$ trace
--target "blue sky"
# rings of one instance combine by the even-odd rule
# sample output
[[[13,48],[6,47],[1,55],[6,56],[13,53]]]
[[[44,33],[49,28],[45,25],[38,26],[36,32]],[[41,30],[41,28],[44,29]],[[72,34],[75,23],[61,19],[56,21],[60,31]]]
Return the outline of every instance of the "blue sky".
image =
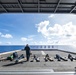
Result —
[[[63,44],[67,45],[68,44],[76,44],[76,20],[75,22],[76,18],[76,15],[72,14],[38,14],[32,13],[34,14],[29,14],[25,13],[27,14],[0,14],[0,45],[24,45],[28,43],[28,44],[33,45],[41,45],[39,44],[43,45],[46,44],[44,45],[53,44],[61,44],[59,45]]]

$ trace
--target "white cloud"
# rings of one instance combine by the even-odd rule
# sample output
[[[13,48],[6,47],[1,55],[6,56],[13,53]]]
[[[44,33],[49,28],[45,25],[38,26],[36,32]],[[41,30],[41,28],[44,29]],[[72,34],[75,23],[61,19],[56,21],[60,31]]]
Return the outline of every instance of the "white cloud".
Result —
[[[30,36],[29,35],[27,39],[29,40],[27,41],[32,41],[35,36],[36,35],[31,35]]]
[[[50,14],[52,15],[48,16],[48,18],[51,18],[55,16],[54,14]]]
[[[7,45],[11,45],[11,42],[6,42]]]
[[[32,41],[34,39],[30,37],[31,38],[27,38],[28,41]]]
[[[2,34],[0,31],[0,36]]]
[[[27,41],[27,38],[23,37],[20,39],[24,42]]]
[[[37,45],[38,43],[39,42],[33,41],[32,44]]]
[[[62,25],[56,24],[52,27],[50,26],[49,28],[49,21],[44,21],[38,24],[37,25],[37,29],[38,27],[37,31],[43,35],[47,40],[48,44],[50,43],[50,45],[52,40],[52,43],[56,43],[57,40],[57,43],[61,44],[60,43],[64,44],[62,43],[67,44],[69,43],[70,44],[75,41],[76,41],[76,25],[73,25],[72,22],[66,23],[68,24]],[[56,41],[55,42],[55,40],[56,40]],[[59,41],[59,42],[58,43],[58,41]]]
[[[8,38],[12,38],[14,37],[10,34],[4,34],[6,35],[2,34],[1,33],[1,37]]]
[[[1,42],[0,42],[1,45],[3,43]]]
[[[51,41],[47,40],[42,41],[44,40],[40,41],[41,40],[37,41],[37,39],[35,42],[35,40],[31,42],[31,44],[36,45],[49,45],[54,44],[54,41],[49,40]]]
[[[33,40],[32,36],[27,37],[29,38],[23,37],[20,39],[24,42],[28,41],[32,41]]]
[[[42,33],[43,35],[47,36],[48,35],[47,30],[47,26],[49,25],[49,21],[44,21],[38,24],[36,24],[36,25],[38,29],[37,31]]]
[[[6,38],[12,38],[14,37],[10,34],[5,34],[4,36],[4,34],[0,32],[0,36]]]

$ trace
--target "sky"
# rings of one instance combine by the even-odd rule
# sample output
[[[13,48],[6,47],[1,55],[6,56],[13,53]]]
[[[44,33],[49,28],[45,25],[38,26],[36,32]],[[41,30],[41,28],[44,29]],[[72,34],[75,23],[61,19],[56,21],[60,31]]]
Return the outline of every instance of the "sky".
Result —
[[[45,14],[31,13],[33,14],[28,13],[22,14],[24,13],[20,14],[16,13],[12,14],[8,13],[10,14],[0,14],[0,45],[24,45],[28,43],[28,44],[33,45],[75,45],[76,43],[76,15],[74,14]]]

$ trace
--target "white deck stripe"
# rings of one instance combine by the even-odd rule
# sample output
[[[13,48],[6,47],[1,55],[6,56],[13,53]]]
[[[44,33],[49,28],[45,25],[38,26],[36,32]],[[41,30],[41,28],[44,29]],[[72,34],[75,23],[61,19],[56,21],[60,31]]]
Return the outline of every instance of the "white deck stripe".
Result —
[[[44,51],[41,51],[42,55],[46,55]]]
[[[7,74],[12,75],[10,74],[15,75],[30,75],[28,74],[32,75],[34,74],[35,75],[40,75],[38,74],[43,75],[75,75],[76,73],[74,72],[48,72],[44,71],[46,72],[0,72],[0,75],[9,75]]]

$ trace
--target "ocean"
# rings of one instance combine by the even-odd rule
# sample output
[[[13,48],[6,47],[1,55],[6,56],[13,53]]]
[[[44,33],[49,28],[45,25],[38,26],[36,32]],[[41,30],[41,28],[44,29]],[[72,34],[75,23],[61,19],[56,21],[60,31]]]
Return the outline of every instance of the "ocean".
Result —
[[[39,49],[37,50],[44,49],[57,49],[66,51],[75,52],[76,52],[76,48],[72,46],[68,45],[30,45],[30,48],[34,50]],[[25,46],[23,45],[0,45],[0,53],[12,51],[16,50],[20,50],[24,49]]]

